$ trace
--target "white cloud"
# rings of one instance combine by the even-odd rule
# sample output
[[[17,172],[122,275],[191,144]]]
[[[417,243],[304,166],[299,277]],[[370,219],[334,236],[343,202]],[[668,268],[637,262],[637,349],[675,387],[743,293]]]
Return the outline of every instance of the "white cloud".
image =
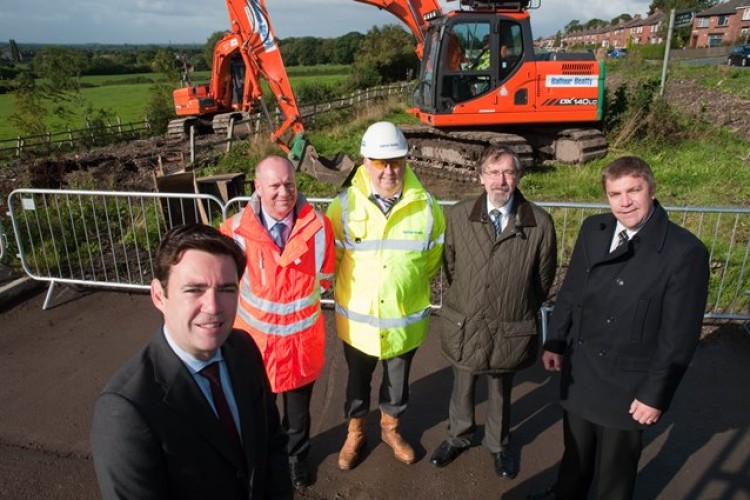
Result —
[[[12,38],[21,43],[203,43],[213,32],[228,29],[229,23],[224,0],[19,0],[0,6],[0,33],[5,39]],[[400,23],[395,17],[371,6],[350,0],[265,0],[277,37],[306,36],[336,37],[351,31],[365,32],[373,26]],[[531,11],[533,33],[535,37],[554,34],[572,19],[584,22],[594,17],[608,21],[622,13],[646,14],[650,0],[624,0],[605,2],[587,2],[579,0],[542,0],[541,8]],[[445,10],[455,9],[457,2],[446,3],[440,0]]]

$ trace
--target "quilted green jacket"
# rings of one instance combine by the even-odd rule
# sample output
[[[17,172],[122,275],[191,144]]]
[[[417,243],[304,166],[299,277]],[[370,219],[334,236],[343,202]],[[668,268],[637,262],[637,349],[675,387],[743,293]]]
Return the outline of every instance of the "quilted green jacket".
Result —
[[[499,373],[515,371],[528,366],[534,362],[538,344],[538,310],[547,297],[554,279],[556,267],[556,238],[552,219],[546,211],[525,199],[520,191],[516,189],[509,222],[499,238],[495,238],[494,227],[487,213],[487,195],[460,202],[447,211],[447,225],[444,250],[444,269],[450,286],[439,314],[438,324],[440,329],[442,350],[447,359],[457,367],[476,373]]]

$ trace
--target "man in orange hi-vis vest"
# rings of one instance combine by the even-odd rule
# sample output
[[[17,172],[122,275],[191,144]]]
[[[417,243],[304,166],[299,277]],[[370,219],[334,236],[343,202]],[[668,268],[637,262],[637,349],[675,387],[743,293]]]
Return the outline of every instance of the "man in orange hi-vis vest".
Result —
[[[221,225],[222,232],[234,238],[245,250],[247,257],[246,269],[240,285],[239,307],[234,327],[248,332],[259,346],[272,390],[283,397],[283,426],[289,438],[288,448],[291,479],[295,487],[300,488],[311,484],[306,459],[310,446],[310,419],[309,406],[314,383],[321,372],[324,362],[325,326],[320,304],[321,291],[331,288],[335,262],[333,233],[329,219],[310,205],[304,196],[297,192],[294,166],[281,156],[268,156],[257,164],[254,182],[255,192],[247,206],[239,213]]]

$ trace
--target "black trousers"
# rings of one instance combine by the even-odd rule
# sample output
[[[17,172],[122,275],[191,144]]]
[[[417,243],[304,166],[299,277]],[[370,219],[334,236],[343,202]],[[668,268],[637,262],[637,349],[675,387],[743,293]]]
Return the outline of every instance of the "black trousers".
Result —
[[[565,411],[563,415],[563,426],[565,450],[563,455],[556,485],[553,490],[559,498],[567,500],[586,499],[592,484],[596,484],[596,490],[593,498],[604,500],[632,500],[638,464],[642,449],[642,430],[623,430],[604,427],[590,422],[574,413]]]
[[[500,452],[509,444],[510,438],[511,403],[511,393],[513,382],[513,372],[499,375],[480,375],[488,378],[488,404],[483,445],[492,453]],[[449,408],[449,417],[448,440],[453,446],[460,448],[469,447],[476,427],[475,420],[475,389],[477,380],[481,376],[453,367],[454,381]]]
[[[314,383],[314,381],[306,385],[280,394],[282,398],[283,410],[282,425],[289,439],[287,446],[290,463],[307,457],[310,446],[310,414],[309,409]]]
[[[344,342],[344,353],[348,368],[348,377],[346,390],[345,415],[346,419],[366,417],[370,410],[370,399],[372,375],[379,359],[362,352]],[[396,418],[400,417],[406,409],[409,397],[409,391],[408,382],[411,363],[417,348],[396,357],[382,360],[383,373],[379,396],[379,404],[381,411]]]

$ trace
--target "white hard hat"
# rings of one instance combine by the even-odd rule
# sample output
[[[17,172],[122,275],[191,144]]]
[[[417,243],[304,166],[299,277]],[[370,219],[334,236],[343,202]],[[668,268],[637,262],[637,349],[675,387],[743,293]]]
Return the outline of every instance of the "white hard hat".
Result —
[[[363,157],[373,159],[387,159],[405,157],[408,152],[408,145],[404,136],[400,129],[390,122],[382,121],[374,123],[370,126],[362,137],[360,153]]]

